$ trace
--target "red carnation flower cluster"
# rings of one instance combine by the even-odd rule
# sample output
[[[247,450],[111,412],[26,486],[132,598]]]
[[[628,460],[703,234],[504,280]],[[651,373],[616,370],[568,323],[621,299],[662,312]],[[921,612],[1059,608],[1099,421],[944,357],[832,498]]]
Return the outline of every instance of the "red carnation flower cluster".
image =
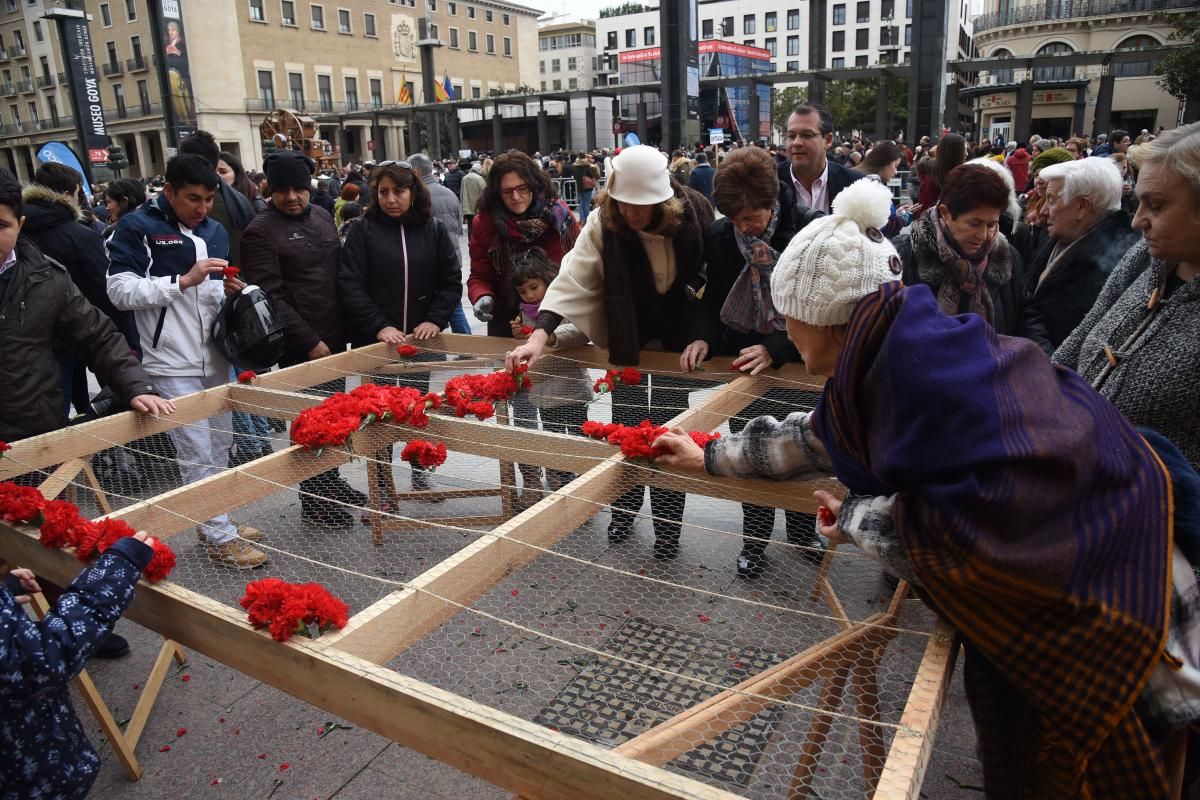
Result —
[[[512,399],[519,391],[532,385],[527,373],[528,365],[521,365],[513,372],[502,370],[485,375],[481,374],[458,376],[447,381],[445,388],[445,398],[447,403],[455,409],[456,416],[463,417],[469,414],[475,415],[479,420],[484,420],[494,415],[494,402]]]
[[[401,458],[414,466],[432,470],[444,463],[447,457],[447,449],[443,443],[434,444],[423,440],[414,440],[407,443],[401,454]]]
[[[246,370],[241,372],[237,376],[237,380],[239,383],[248,384],[254,380],[257,376],[255,372],[251,370]]]
[[[73,547],[79,560],[85,563],[104,552],[121,538],[134,535],[135,531],[123,520],[105,519],[95,523],[83,517],[75,504],[61,500],[48,500],[35,488],[6,483],[0,483],[0,520],[31,523],[40,520],[40,542],[49,549]],[[166,579],[176,563],[175,553],[165,543],[155,540],[153,547],[153,556],[143,575],[147,581],[156,582]]]
[[[534,329],[532,326],[526,325],[522,325],[520,329],[520,333],[522,337],[527,337],[533,333]]]
[[[5,441],[0,440],[0,458],[2,458],[4,452],[12,449],[11,445]]]
[[[226,266],[223,270],[223,278],[236,278],[240,272],[240,268],[235,266]]]
[[[419,348],[410,344],[402,344],[396,347],[396,352],[403,358],[407,358],[415,356],[419,353]]]
[[[315,626],[321,631],[344,628],[348,621],[349,607],[322,586],[316,583],[294,584],[275,578],[264,578],[246,584],[246,593],[239,602],[248,613],[249,620],[256,629],[268,628],[275,641],[286,642],[294,633],[306,633],[310,625]]]
[[[384,386],[368,384],[356,388],[349,393],[337,393],[316,406],[302,411],[293,422],[291,430],[291,442],[319,451],[328,446],[344,444],[352,433],[379,419],[390,420],[397,424],[407,424],[420,428],[426,427],[429,421],[426,411],[441,406],[441,397],[432,393],[424,394],[411,387]]]
[[[642,380],[642,373],[635,368],[625,368],[620,370],[608,370],[605,375],[594,383],[593,390],[597,395],[614,391],[617,384],[632,385],[639,385]]]
[[[581,428],[581,433],[591,438],[605,440],[610,444],[619,445],[626,458],[652,460],[669,452],[664,448],[653,446],[653,442],[669,430],[666,426],[654,426],[649,420],[644,420],[637,426],[627,426],[619,424],[588,421]],[[719,438],[721,434],[693,431],[688,434],[702,448],[709,442]]]

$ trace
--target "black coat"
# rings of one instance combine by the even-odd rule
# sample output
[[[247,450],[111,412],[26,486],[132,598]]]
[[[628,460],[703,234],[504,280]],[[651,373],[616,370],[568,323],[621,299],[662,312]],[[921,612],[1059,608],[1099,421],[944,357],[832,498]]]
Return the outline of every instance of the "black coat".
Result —
[[[352,226],[341,251],[337,284],[347,315],[347,325],[352,342],[355,346],[377,342],[376,333],[390,325],[409,334],[421,322],[431,322],[441,329],[445,328],[462,295],[462,282],[458,248],[443,224],[434,218],[423,222],[410,219],[402,223],[382,215],[361,218]],[[406,266],[402,245],[402,228],[407,247],[408,261]]]
[[[1059,260],[1050,275],[1039,285],[1040,276],[1045,270],[1057,242],[1050,238],[1043,246],[1025,276],[1027,290],[1032,294],[1034,305],[1044,320],[1050,343],[1056,348],[1067,338],[1091,308],[1113,269],[1142,235],[1131,228],[1131,215],[1119,209],[1110,212],[1085,235],[1075,242]]]
[[[1009,248],[1012,270],[1011,278],[1001,286],[989,285],[994,315],[992,326],[998,334],[1028,338],[1040,346],[1050,356],[1054,349],[1049,342],[1045,324],[1027,291],[1022,260],[1019,252],[1006,241],[1004,245]],[[893,239],[892,242],[903,264],[902,280],[905,286],[913,286],[926,282],[921,280],[910,234],[904,234]],[[965,294],[958,313],[965,313],[967,300]],[[937,296],[939,287],[930,284],[931,291]]]
[[[340,310],[336,301],[340,242],[331,215],[323,208],[311,203],[303,214],[293,218],[270,206],[254,218],[244,233],[242,243],[242,277],[245,282],[256,284],[265,291],[286,326],[285,340],[286,350],[280,364],[286,366],[308,360],[308,352],[322,341],[334,352],[343,349],[346,339],[343,333]]]
[[[456,196],[460,196],[460,189],[464,174],[461,168],[447,172],[442,182],[445,187],[453,192]]]
[[[136,348],[139,342],[131,313],[117,310],[109,298],[106,286],[108,259],[102,235],[91,228],[75,203],[62,195],[42,186],[30,185],[24,192],[26,221],[21,233],[32,241],[42,253],[66,267],[73,281],[88,301],[108,317],[126,338],[130,348]]]
[[[854,182],[865,176],[861,173],[847,168],[831,160],[828,160],[828,175],[827,196],[832,209],[832,202],[839,193]],[[778,168],[777,174],[779,181],[779,201],[781,206],[796,206],[798,202],[792,177],[790,159],[781,164]]]
[[[721,321],[720,312],[736,279],[745,265],[745,260],[737,245],[734,227],[727,216],[710,224],[704,236],[704,257],[706,268],[707,282],[702,299],[693,305],[690,320],[691,340],[704,340],[709,346],[710,355],[722,354],[735,355],[744,348],[759,344],[764,345],[772,358],[774,369],[786,363],[800,360],[800,354],[782,330],[765,335],[753,331],[745,333],[734,330]],[[804,219],[798,207],[780,205],[780,218],[771,241],[772,248],[781,253],[803,225]]]
[[[140,394],[155,393],[152,384],[130,351],[128,344],[109,319],[86,300],[61,264],[47,259],[29,238],[22,236],[17,242],[17,261],[4,281],[0,303],[0,373],[5,379],[5,389],[0,394],[0,439],[10,441],[51,431],[65,425],[60,367],[52,351],[52,345],[64,347],[90,367],[103,385],[110,386],[118,397],[127,401]]]
[[[716,172],[710,164],[704,163],[698,165],[692,169],[687,181],[687,186],[705,196],[711,204],[712,198],[713,179]]]

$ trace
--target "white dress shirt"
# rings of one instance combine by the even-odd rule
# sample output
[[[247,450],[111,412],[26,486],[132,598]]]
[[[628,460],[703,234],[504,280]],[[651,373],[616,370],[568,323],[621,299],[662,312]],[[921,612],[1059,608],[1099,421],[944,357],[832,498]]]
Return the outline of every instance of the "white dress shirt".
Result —
[[[827,188],[829,172],[829,163],[827,158],[824,168],[820,176],[813,182],[811,193],[795,176],[793,168],[789,167],[789,171],[795,188],[798,205],[819,210],[828,215],[830,211]]]

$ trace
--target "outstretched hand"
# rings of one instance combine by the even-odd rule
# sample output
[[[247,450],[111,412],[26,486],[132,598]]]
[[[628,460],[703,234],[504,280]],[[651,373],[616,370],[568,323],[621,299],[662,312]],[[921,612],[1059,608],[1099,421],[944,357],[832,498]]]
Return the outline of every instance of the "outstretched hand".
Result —
[[[506,354],[505,364],[508,371],[513,372],[524,363],[531,367],[541,357],[549,337],[544,329],[537,329],[527,337],[525,342]]]
[[[682,427],[675,427],[658,437],[651,445],[657,448],[665,448],[668,452],[654,459],[656,464],[695,472],[705,472],[705,458],[704,451]]]
[[[828,491],[822,490],[814,491],[814,497],[821,506],[818,510],[818,523],[817,527],[818,533],[827,538],[831,544],[842,544],[848,541],[841,529],[838,519],[842,505],[842,501]]]

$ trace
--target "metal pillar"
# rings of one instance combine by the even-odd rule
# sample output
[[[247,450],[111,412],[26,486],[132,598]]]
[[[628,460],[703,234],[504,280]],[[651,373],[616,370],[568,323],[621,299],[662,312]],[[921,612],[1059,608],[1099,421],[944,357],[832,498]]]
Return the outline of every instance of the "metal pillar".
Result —
[[[808,94],[807,103],[824,106],[826,102],[826,81],[823,77],[813,74],[808,80],[807,90]],[[816,3],[810,3],[810,5],[819,5]]]
[[[409,116],[407,128],[408,136],[408,155],[419,153],[421,149],[420,142],[420,128],[417,119],[417,114],[414,112]]]
[[[1086,86],[1077,87],[1076,99],[1074,107],[1072,126],[1072,135],[1082,135],[1084,130],[1084,118],[1086,106],[1087,88]]]
[[[537,134],[538,150],[543,156],[548,155],[550,149],[549,126],[548,114],[544,108],[544,101],[539,101],[539,110],[537,114]]]
[[[434,103],[436,96],[433,83],[437,80],[434,69],[434,49],[443,46],[439,39],[429,37],[429,18],[423,17],[418,19],[418,45],[424,101],[427,105]],[[442,150],[440,134],[440,112],[433,110],[426,113],[428,128],[429,153],[435,160],[442,157]]]
[[[613,98],[612,103],[612,118],[615,122],[621,118],[621,101],[619,96]],[[616,132],[614,123],[613,135],[615,146],[620,147],[622,143],[622,138],[621,134]]]
[[[385,140],[385,130],[379,123],[378,114],[373,114],[370,130],[370,134],[374,147],[370,156],[377,162],[389,159],[387,142]]]
[[[1093,129],[1092,134],[1094,138],[1100,134],[1107,134],[1111,126],[1111,115],[1115,82],[1115,76],[1106,64],[1100,81],[1094,115]]]
[[[640,97],[636,107],[636,117],[637,133],[639,138],[643,144],[648,144],[648,118],[647,105]]]
[[[828,27],[828,4],[824,2],[809,2],[808,30],[809,34],[808,51],[808,68],[813,71],[827,68],[826,38]],[[814,75],[808,82],[808,103],[824,105],[826,101],[825,80]]]
[[[888,108],[890,101],[888,79],[885,75],[878,80],[875,114],[875,139],[880,140],[891,139],[888,127]]]
[[[497,155],[505,151],[503,140],[503,129],[502,118],[500,114],[500,103],[494,100],[492,121],[493,139],[493,152]]]
[[[589,153],[597,148],[596,121],[596,110],[591,101],[591,95],[588,95],[588,104],[585,111],[585,148]]]
[[[449,130],[452,150],[454,151],[448,156],[457,159],[459,156],[459,151],[462,150],[461,131],[458,118],[457,109],[449,109],[447,122]]]
[[[943,114],[943,126],[953,132],[959,132],[961,127],[959,112],[959,88],[956,73],[946,86],[945,101],[945,106]]]
[[[698,47],[698,17],[696,0],[675,0],[659,4],[659,37],[661,57],[661,144],[668,149],[683,146],[698,135],[699,97],[690,97],[688,87],[689,71],[694,69],[697,79],[699,74]],[[639,135],[645,144],[646,138],[639,114]]]
[[[571,105],[570,95],[565,103],[564,110],[564,147],[569,153],[574,145],[574,139],[572,131]]]
[[[945,58],[947,38],[948,4],[940,0],[913,0],[911,63],[909,90],[909,119],[906,139],[917,142],[921,135],[940,136],[941,121],[945,86]],[[820,32],[824,37],[824,28]]]
[[[750,86],[750,93],[748,105],[748,113],[747,128],[743,136],[744,140],[748,143],[753,142],[758,143],[761,139],[761,101],[758,91],[758,83],[751,81]]]
[[[1032,126],[1033,79],[1028,76],[1018,86],[1016,109],[1012,135],[1015,142],[1028,141]]]

